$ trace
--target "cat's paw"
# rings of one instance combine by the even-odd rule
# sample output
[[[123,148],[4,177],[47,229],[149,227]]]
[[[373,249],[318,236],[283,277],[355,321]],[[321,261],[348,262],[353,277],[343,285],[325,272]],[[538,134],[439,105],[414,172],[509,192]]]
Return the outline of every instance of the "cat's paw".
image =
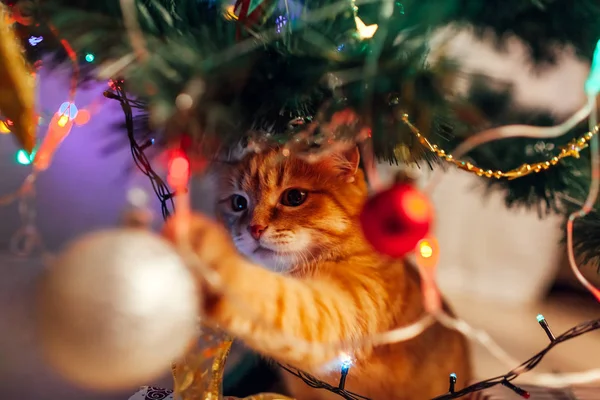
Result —
[[[219,268],[220,265],[233,257],[237,256],[237,252],[229,234],[221,224],[199,213],[192,213],[187,221],[183,222],[183,226],[189,227],[189,233],[183,236],[189,240],[188,244],[192,250],[202,262],[213,268]],[[178,235],[177,216],[168,219],[163,229],[163,236],[178,246]]]

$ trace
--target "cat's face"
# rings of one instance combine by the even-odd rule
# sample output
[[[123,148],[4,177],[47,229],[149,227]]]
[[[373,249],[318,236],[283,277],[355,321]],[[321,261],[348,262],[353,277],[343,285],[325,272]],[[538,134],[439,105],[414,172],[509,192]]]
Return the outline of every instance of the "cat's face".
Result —
[[[359,213],[366,198],[367,192],[362,172],[358,170],[358,151],[354,149],[348,153],[333,156],[316,163],[309,163],[292,156],[285,158],[279,150],[273,150],[248,156],[238,163],[221,168],[219,174],[218,213],[228,229],[238,250],[254,261],[275,270],[285,271],[333,252],[347,243],[348,236],[356,234]]]

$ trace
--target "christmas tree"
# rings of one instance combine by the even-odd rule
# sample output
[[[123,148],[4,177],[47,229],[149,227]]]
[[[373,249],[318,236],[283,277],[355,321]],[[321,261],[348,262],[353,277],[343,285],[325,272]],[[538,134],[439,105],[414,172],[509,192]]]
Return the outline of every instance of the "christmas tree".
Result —
[[[236,145],[257,150],[274,143],[303,156],[317,158],[348,145],[360,144],[375,160],[406,164],[424,163],[434,168],[456,167],[481,176],[491,188],[505,191],[507,206],[537,207],[542,215],[553,212],[564,214],[568,223],[568,241],[578,262],[600,264],[600,216],[595,210],[600,169],[596,99],[600,88],[600,3],[595,0],[519,0],[497,1],[455,0],[360,1],[299,1],[249,0],[227,1],[211,0],[19,1],[7,2],[31,64],[44,58],[50,67],[73,62],[78,71],[77,82],[110,78],[114,85],[106,95],[123,103],[127,118],[126,126],[117,134],[128,134],[139,158],[151,136],[162,146],[177,144],[190,155],[206,160]],[[516,37],[528,46],[530,59],[540,70],[555,63],[560,50],[571,49],[591,66],[585,90],[589,100],[572,119],[561,121],[545,110],[514,108],[510,88],[492,86],[484,76],[466,76],[470,88],[465,94],[456,90],[456,81],[464,78],[460,59],[453,59],[445,52],[445,42],[460,30],[469,30],[479,38],[492,38],[501,50],[509,37]],[[541,151],[525,151],[540,140],[552,145]],[[173,198],[167,189],[159,191],[163,204]],[[32,45],[31,38],[44,37],[43,42]],[[134,118],[131,107],[141,110]]]
[[[531,59],[541,69],[555,62],[558,52],[571,47],[580,58],[591,61],[600,35],[600,5],[591,0],[571,2],[544,0],[485,2],[472,0],[369,2],[349,0],[332,3],[321,1],[283,2],[264,0],[231,2],[190,0],[176,1],[136,1],[125,11],[118,1],[77,1],[11,2],[11,6],[29,19],[16,27],[26,45],[30,37],[44,36],[45,40],[37,46],[25,45],[32,62],[50,52],[58,64],[70,58],[60,41],[65,39],[76,52],[82,64],[81,79],[115,78],[124,80],[128,92],[144,103],[145,115],[136,118],[136,136],[149,131],[160,132],[163,143],[177,139],[183,132],[205,154],[214,154],[214,148],[250,138],[255,142],[291,143],[299,151],[317,153],[327,139],[345,142],[369,135],[376,158],[396,163],[426,161],[433,166],[447,163],[432,146],[450,155],[464,140],[485,129],[513,123],[546,126],[562,122],[543,110],[514,109],[511,105],[510,89],[491,87],[480,77],[472,75],[469,94],[457,94],[452,84],[461,74],[460,60],[446,58],[443,45],[431,46],[432,37],[449,36],[464,28],[483,38],[491,35],[500,50],[510,36],[519,38],[528,46]],[[491,185],[506,190],[507,204],[538,206],[541,211],[569,213],[575,208],[569,199],[584,200],[589,182],[589,151],[551,161],[560,151],[525,153],[525,148],[539,139],[515,136],[473,147],[464,158],[487,174]],[[587,262],[596,260],[595,241],[590,241],[599,225],[593,212],[577,222],[576,239],[578,254]],[[565,134],[543,139],[557,150],[590,131],[584,122],[578,120]],[[497,171],[510,171],[525,165],[541,168],[546,161],[557,164],[536,173],[528,173],[517,179],[499,177]],[[332,125],[332,116],[341,111],[351,111],[353,117]],[[193,110],[182,110],[176,105],[191,96]],[[417,130],[430,145],[423,144],[415,134]]]

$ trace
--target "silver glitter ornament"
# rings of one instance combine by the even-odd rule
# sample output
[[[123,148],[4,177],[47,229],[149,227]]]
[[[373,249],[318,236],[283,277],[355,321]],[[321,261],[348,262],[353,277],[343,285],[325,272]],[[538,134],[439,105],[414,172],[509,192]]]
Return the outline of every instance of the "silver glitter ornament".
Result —
[[[43,278],[39,293],[38,316],[40,339],[46,356],[51,365],[66,378],[85,387],[110,390],[130,387],[148,382],[168,370],[171,362],[184,353],[197,334],[199,307],[199,290],[191,274],[173,246],[161,237],[146,230],[130,228],[101,231],[81,237],[65,249],[56,259]]]

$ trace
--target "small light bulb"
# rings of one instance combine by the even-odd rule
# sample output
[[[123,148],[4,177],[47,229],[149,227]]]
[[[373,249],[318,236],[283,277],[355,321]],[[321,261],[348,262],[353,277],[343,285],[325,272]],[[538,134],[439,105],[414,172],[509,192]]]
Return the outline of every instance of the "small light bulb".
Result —
[[[419,241],[415,249],[415,260],[418,265],[426,269],[431,273],[436,269],[440,254],[439,244],[436,238],[432,236],[429,236]]]
[[[17,152],[16,158],[18,163],[22,165],[27,165],[31,164],[33,157],[33,155],[30,156],[25,150],[21,149]]]
[[[598,40],[596,47],[594,52],[589,75],[585,83],[585,90],[588,95],[596,95],[600,90],[600,40]]]
[[[85,56],[85,60],[89,63],[91,63],[95,60],[95,56],[93,54],[89,53],[88,52]]]
[[[430,258],[433,254],[433,250],[431,246],[427,240],[422,240],[419,245],[419,251],[422,257],[425,258]]]
[[[68,102],[63,102],[59,108],[58,113],[61,115],[66,115],[70,118],[68,119],[74,120],[77,116],[79,112],[78,108],[77,107],[74,103]]]
[[[347,370],[353,365],[353,361],[351,357],[347,354],[346,353],[342,353],[340,357],[340,365],[342,369]]]
[[[449,377],[449,391],[450,393],[454,393],[457,380],[457,376],[455,373],[451,373]]]
[[[31,46],[36,46],[43,41],[43,37],[42,36],[38,37],[34,36],[31,36],[28,40]]]
[[[153,145],[155,142],[154,138],[152,138],[148,140],[140,146],[140,150],[143,151]]]
[[[543,315],[542,314],[538,314],[536,318],[538,322],[542,322],[545,319]]]
[[[65,114],[64,114],[58,119],[57,124],[57,125],[61,127],[65,127],[66,125],[69,121],[69,117]]]
[[[188,183],[189,179],[190,169],[190,165],[189,160],[185,157],[180,155],[172,159],[169,166],[168,178],[167,179],[169,184],[176,189],[180,189],[186,187]]]
[[[12,132],[10,131],[8,123],[4,121],[0,121],[0,133],[5,134]]]

